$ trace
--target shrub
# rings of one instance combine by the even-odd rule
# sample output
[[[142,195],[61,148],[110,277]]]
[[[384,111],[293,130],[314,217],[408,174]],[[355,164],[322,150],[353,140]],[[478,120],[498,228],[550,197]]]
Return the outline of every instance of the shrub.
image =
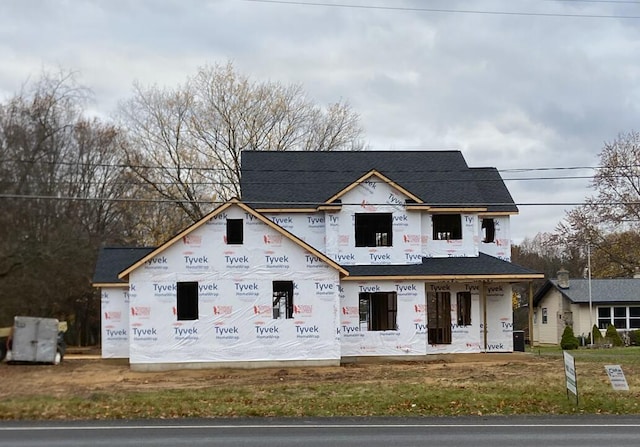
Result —
[[[561,340],[561,345],[562,349],[567,350],[571,350],[579,348],[579,342],[577,338],[574,334],[573,330],[571,326],[566,326],[563,332]]]
[[[622,339],[616,329],[612,324],[609,324],[606,330],[605,337],[611,345],[616,346],[623,346],[623,342]]]
[[[631,330],[633,331],[629,331],[628,336],[629,334],[629,341],[630,345],[634,345],[635,346],[640,345],[640,330]]]
[[[605,343],[604,342],[603,336],[597,326],[598,325],[594,325],[592,329],[593,338],[592,342],[594,346],[600,346]]]

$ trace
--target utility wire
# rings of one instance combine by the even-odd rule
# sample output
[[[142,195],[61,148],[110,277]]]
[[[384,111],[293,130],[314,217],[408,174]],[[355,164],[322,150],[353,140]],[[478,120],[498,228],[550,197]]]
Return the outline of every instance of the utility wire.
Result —
[[[493,183],[501,180],[505,182],[510,181],[537,181],[560,180],[581,180],[592,179],[592,176],[547,176],[543,177],[533,177],[490,179],[478,179],[474,180],[454,178],[450,179],[427,179],[397,182],[393,181],[389,182],[380,180],[376,182],[383,183],[394,183],[404,185],[451,183]],[[148,185],[149,182],[138,180],[109,182],[95,181],[59,180],[44,182],[47,186],[60,185],[74,185],[79,183],[84,186],[107,185],[111,186]],[[211,181],[153,181],[153,185],[174,185],[178,184],[192,186],[231,186],[236,184],[234,182],[226,181]],[[291,182],[281,181],[274,181],[250,182],[243,182],[242,185],[291,185]],[[340,185],[358,183],[363,182],[333,181],[326,181],[322,184],[331,185]],[[318,182],[307,181],[309,182],[295,182],[295,186],[314,185]],[[22,182],[12,180],[0,182],[0,184],[18,185]],[[621,178],[626,177],[623,175],[611,175],[606,178]]]
[[[357,9],[416,12],[449,13],[486,15],[517,16],[552,17],[577,18],[621,19],[640,19],[640,16],[632,15],[614,15],[592,14],[551,13],[533,12],[521,12],[499,11],[456,9],[451,9],[412,7],[384,6],[372,5],[360,5],[341,3],[309,2],[281,0],[242,0],[246,2],[302,6],[327,7]]]
[[[37,164],[85,167],[114,168],[138,170],[176,170],[187,171],[227,172],[228,169],[212,167],[190,166],[183,166],[179,167],[145,164],[109,163],[87,163],[66,161],[11,159],[4,159],[3,163]],[[570,166],[566,167],[546,167],[495,169],[501,173],[511,172],[515,173],[543,171],[594,170],[605,169],[597,166]],[[270,169],[264,169],[243,169],[243,172],[273,172],[284,173],[317,172],[312,169],[290,169],[286,168]],[[484,167],[471,167],[463,170],[455,169],[444,170],[440,169],[420,169],[424,173],[463,173],[475,169],[481,169]],[[362,174],[362,170],[335,168],[337,169],[322,169],[322,172],[333,173],[353,173]],[[399,173],[416,172],[414,171],[400,169],[380,169],[379,171],[387,173]],[[640,169],[640,164],[638,165],[630,165],[620,166],[621,169]]]
[[[0,194],[0,199],[56,200],[61,201],[93,201],[116,202],[138,202],[161,203],[185,203],[208,204],[223,205],[226,201],[219,200],[203,200],[169,199],[135,198],[136,197],[119,198],[85,197],[42,195]],[[566,207],[573,206],[581,206],[586,205],[596,207],[605,207],[619,205],[627,205],[640,206],[640,202],[636,201],[610,201],[601,203],[569,202],[527,202],[515,203],[511,202],[481,203],[447,203],[425,204],[436,209],[439,207],[449,208],[447,207],[463,208],[470,207],[476,208],[480,207],[503,206],[562,206]],[[253,201],[249,200],[245,202],[248,203],[254,208],[258,208],[262,205],[269,205],[269,207],[276,205],[284,207],[288,206],[299,207],[317,207],[326,204],[317,202],[294,202],[272,201]],[[341,202],[340,206],[361,206],[361,203],[353,203]],[[394,204],[384,203],[371,203],[367,202],[367,205],[380,206],[389,206]]]

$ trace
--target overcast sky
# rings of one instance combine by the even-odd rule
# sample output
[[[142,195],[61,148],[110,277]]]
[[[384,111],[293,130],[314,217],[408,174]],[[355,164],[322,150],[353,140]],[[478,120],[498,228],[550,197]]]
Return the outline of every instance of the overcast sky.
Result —
[[[196,73],[199,66],[233,62],[237,70],[255,80],[302,84],[309,97],[321,105],[346,99],[360,116],[368,146],[373,150],[461,149],[470,167],[495,166],[501,171],[521,212],[512,219],[512,237],[516,243],[539,232],[554,231],[568,207],[547,204],[582,202],[591,192],[588,179],[547,179],[562,176],[583,177],[593,175],[593,169],[511,172],[515,169],[594,167],[605,141],[612,141],[622,132],[638,129],[640,88],[640,1],[554,0],[324,0],[312,1],[176,0],[0,0],[0,98],[5,98],[18,91],[27,79],[39,77],[42,70],[75,70],[81,83],[93,91],[95,99],[90,112],[106,118],[113,114],[118,102],[131,96],[134,80],[146,85],[175,86]],[[510,180],[521,177],[547,177],[543,180]]]

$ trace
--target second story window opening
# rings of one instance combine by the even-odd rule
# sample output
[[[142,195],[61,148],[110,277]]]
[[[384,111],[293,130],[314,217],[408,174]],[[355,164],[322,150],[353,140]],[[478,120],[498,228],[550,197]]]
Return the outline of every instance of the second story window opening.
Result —
[[[363,214],[355,214],[355,243],[356,247],[389,247],[393,245],[392,236],[392,213],[371,213]]]
[[[482,242],[487,243],[491,243],[495,241],[495,222],[493,218],[483,218],[481,226],[482,230],[483,236]]]
[[[462,239],[462,220],[460,214],[437,214],[432,216],[433,228],[433,240],[458,240]]]

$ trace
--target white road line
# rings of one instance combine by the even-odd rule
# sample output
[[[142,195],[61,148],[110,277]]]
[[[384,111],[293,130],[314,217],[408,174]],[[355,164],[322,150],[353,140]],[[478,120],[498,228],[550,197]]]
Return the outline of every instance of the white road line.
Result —
[[[315,429],[328,428],[334,429],[339,428],[351,429],[356,428],[480,428],[484,427],[489,428],[551,428],[555,427],[562,428],[593,427],[603,428],[634,427],[640,428],[640,423],[628,424],[583,424],[575,423],[551,424],[545,423],[543,424],[308,424],[248,425],[123,425],[73,426],[0,426],[0,431],[28,431],[39,430],[43,431],[84,430],[88,431],[109,430],[127,430],[158,429],[162,430],[173,429],[181,430],[192,429],[245,429],[249,428],[256,429],[306,429],[311,428]]]

